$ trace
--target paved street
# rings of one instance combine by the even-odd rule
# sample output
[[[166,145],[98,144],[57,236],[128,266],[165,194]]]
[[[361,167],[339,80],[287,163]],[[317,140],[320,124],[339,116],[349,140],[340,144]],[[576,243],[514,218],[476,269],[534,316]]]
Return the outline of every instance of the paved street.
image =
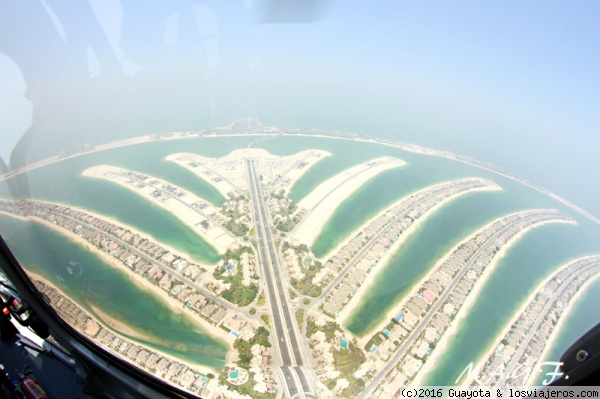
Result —
[[[269,216],[264,200],[259,175],[254,160],[248,159],[246,165],[252,201],[252,212],[256,230],[259,256],[268,302],[270,306],[270,317],[274,343],[280,356],[282,364],[281,370],[286,391],[290,398],[317,398],[316,389],[309,375],[303,368],[305,363],[300,346],[299,331],[295,319],[292,315],[286,294],[286,288],[283,283],[280,271],[279,261],[271,232]]]

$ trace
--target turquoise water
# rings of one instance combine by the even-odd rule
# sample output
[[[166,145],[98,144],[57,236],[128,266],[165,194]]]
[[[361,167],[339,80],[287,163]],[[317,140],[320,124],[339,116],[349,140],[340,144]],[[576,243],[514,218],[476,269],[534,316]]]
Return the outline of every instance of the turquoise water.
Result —
[[[188,316],[174,313],[152,293],[138,287],[126,273],[105,265],[102,260],[62,235],[38,223],[26,222],[0,215],[3,236],[8,242],[9,246],[26,270],[42,275],[89,312],[93,313],[91,306],[96,307],[141,333],[151,333],[147,340],[133,339],[151,348],[164,351],[185,360],[206,365],[216,369],[223,368],[226,352],[226,344],[206,334]],[[72,268],[73,274],[68,272],[67,267]]]
[[[549,207],[559,209],[570,214],[574,213],[561,204],[516,182],[483,170],[443,159],[421,157],[413,160],[410,164],[398,169],[387,171],[362,186],[355,194],[344,201],[325,225],[314,244],[312,249],[314,254],[319,257],[325,255],[343,240],[348,238],[349,234],[372,217],[396,201],[414,192],[445,181],[471,177],[481,177],[489,179],[497,183],[503,188],[503,192],[493,192],[484,195],[485,201],[490,201],[486,207],[500,207],[508,212],[528,208]],[[479,201],[476,200],[475,209],[480,209]],[[495,212],[499,217],[502,213]]]
[[[597,306],[600,301],[600,279],[595,279],[586,289],[578,300],[572,304],[573,308],[565,317],[558,332],[557,338],[542,361],[554,362],[558,362],[565,351],[584,333],[590,329],[600,321],[600,307]],[[533,382],[540,386],[545,378],[543,375]]]
[[[215,263],[221,258],[212,247],[190,229],[183,225],[168,212],[163,210],[146,199],[133,195],[124,188],[106,181],[82,176],[84,170],[94,165],[105,164],[123,167],[149,174],[168,180],[189,190],[219,207],[226,200],[209,184],[201,180],[185,169],[163,159],[172,153],[187,151],[206,155],[223,156],[236,148],[244,139],[233,140],[222,138],[218,140],[184,140],[142,144],[108,150],[62,161],[17,177],[10,181],[13,190],[10,194],[0,187],[0,196],[17,198],[26,197],[61,202],[91,210],[119,220],[141,230],[165,243],[186,253],[198,260],[209,263]]]
[[[501,192],[475,192],[464,195],[445,205],[424,222],[406,241],[391,258],[388,264],[378,275],[373,286],[378,288],[364,294],[364,299],[350,315],[345,324],[349,331],[357,335],[363,335],[384,319],[387,311],[394,308],[399,300],[408,293],[412,286],[427,274],[439,259],[445,255],[450,249],[476,230],[499,217],[507,214],[526,209],[548,206],[548,201],[542,200],[535,193],[527,195],[518,185],[505,182]]]
[[[352,141],[330,139],[298,138],[287,137],[265,143],[271,149],[275,149],[275,146],[282,146],[300,148],[301,145],[308,143],[314,143],[313,147],[322,149],[331,152],[332,156],[327,157],[317,163],[306,172],[295,184],[290,191],[289,197],[297,203],[319,184],[325,180],[346,169],[353,166],[381,156],[395,156],[405,160],[413,154],[406,153],[394,148],[381,146],[368,143],[360,143]]]
[[[311,148],[319,148],[332,152],[332,156],[319,162],[297,181],[289,195],[297,202],[324,180],[352,166],[380,156],[392,155],[407,161],[407,165],[384,173],[366,184],[340,206],[325,226],[312,249],[316,255],[325,254],[370,217],[405,195],[446,180],[476,176],[489,178],[501,185],[505,191],[471,193],[445,205],[420,227],[393,256],[389,265],[377,278],[377,292],[367,292],[364,300],[348,320],[346,327],[355,334],[360,334],[379,322],[388,309],[425,275],[441,256],[475,230],[505,214],[525,209],[547,207],[566,209],[561,204],[530,189],[493,173],[454,161],[405,152],[398,149],[367,143],[330,139],[298,137],[281,137],[256,144],[277,155],[287,155]],[[216,190],[181,167],[164,160],[167,155],[177,152],[193,152],[206,156],[223,156],[237,148],[244,148],[257,137],[230,137],[226,138],[194,139],[142,144],[91,154],[57,163],[11,180],[13,195],[63,202],[91,210],[121,220],[200,260],[217,262],[219,255],[195,234],[166,212],[121,187],[101,180],[84,178],[79,173],[92,165],[105,164],[125,167],[171,181],[220,206],[224,199]],[[463,321],[461,332],[452,338],[448,348],[430,377],[433,383],[446,383],[456,379],[454,361],[475,361],[522,300],[546,274],[570,258],[600,251],[598,227],[585,221],[579,226],[545,226],[528,234],[501,262],[477,304]],[[53,232],[40,233],[44,228],[16,228],[23,224],[0,218],[2,234],[12,236],[11,247],[19,247],[18,259],[51,280],[58,281],[54,274],[65,275],[64,267],[57,266],[74,259],[85,259],[86,271],[83,276],[100,274],[85,283],[67,278],[60,288],[84,304],[101,304],[108,313],[140,330],[151,331],[157,337],[148,345],[195,357],[205,364],[222,365],[225,348],[198,338],[202,333],[189,328],[184,320],[169,320],[170,327],[164,327],[164,317],[170,318],[168,311],[149,314],[154,305],[150,295],[134,287],[124,288],[123,301],[140,302],[138,312],[121,309],[118,301],[105,304],[107,293],[112,293],[111,280],[119,281],[115,286],[128,285],[127,277],[109,272],[102,262]],[[586,324],[576,320],[564,333],[564,342],[570,342],[570,337],[582,332]],[[25,250],[25,242],[41,242],[40,247],[30,253]],[[569,317],[574,317],[587,306],[584,300]],[[0,184],[0,197],[10,196],[8,190]],[[28,240],[19,239],[18,234],[30,235]],[[56,240],[59,250],[54,249]]]
[[[183,225],[168,212],[140,197],[133,195],[125,189],[112,183],[82,176],[84,170],[95,165],[104,164],[122,167],[149,174],[172,182],[192,192],[217,206],[221,206],[225,199],[217,190],[185,169],[164,159],[169,155],[178,152],[190,152],[213,157],[223,156],[238,148],[244,148],[257,137],[222,137],[215,138],[189,139],[147,143],[117,148],[85,155],[61,161],[16,177],[0,185],[0,196],[7,198],[32,198],[59,202],[84,208],[114,218],[131,225],[198,260],[209,263],[215,263],[221,258],[212,247],[190,229]],[[278,155],[285,155],[313,147],[314,140],[297,140],[300,138],[283,138],[259,143],[258,147],[264,147]],[[329,147],[339,140],[325,140],[330,142]]]
[[[449,341],[446,349],[438,360],[435,368],[423,382],[427,385],[452,385],[470,361],[477,362],[496,337],[498,331],[502,330],[527,298],[542,281],[557,268],[575,258],[588,254],[599,253],[600,247],[597,234],[583,234],[581,229],[574,226],[545,225],[529,232],[509,250],[507,256],[500,261],[491,277],[485,285],[482,292],[482,299],[475,302],[465,319],[461,319],[459,331]],[[581,301],[579,309],[596,321],[600,319],[600,315],[593,302]],[[586,330],[585,323],[574,321],[571,326],[576,335]],[[572,335],[564,335],[565,339],[572,343]]]
[[[467,177],[471,177],[474,173],[463,168],[444,168],[435,159],[428,162],[414,162],[399,168],[386,171],[382,173],[368,182],[355,192],[355,194],[344,201],[326,224],[316,240],[312,250],[316,256],[321,257],[330,251],[350,233],[379,212],[401,198],[419,190],[443,181]]]

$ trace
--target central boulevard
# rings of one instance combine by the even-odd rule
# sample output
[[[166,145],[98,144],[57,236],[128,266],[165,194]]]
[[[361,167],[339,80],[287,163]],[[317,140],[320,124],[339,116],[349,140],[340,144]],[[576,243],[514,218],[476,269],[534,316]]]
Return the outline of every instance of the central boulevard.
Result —
[[[260,179],[254,159],[246,159],[246,170],[251,194],[254,223],[256,227],[258,249],[263,276],[266,286],[266,296],[270,306],[273,332],[273,343],[280,356],[281,364],[280,368],[287,393],[290,398],[317,398],[315,384],[310,372],[303,368],[306,363],[303,357],[303,353],[300,349],[299,340],[300,333],[294,319],[290,314],[290,308],[282,280],[279,261],[271,232],[269,217],[262,193]]]

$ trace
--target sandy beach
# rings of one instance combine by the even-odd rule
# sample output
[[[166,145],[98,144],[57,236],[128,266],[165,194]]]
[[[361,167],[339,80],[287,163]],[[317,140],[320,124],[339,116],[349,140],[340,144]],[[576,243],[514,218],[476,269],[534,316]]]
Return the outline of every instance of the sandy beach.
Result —
[[[441,201],[414,222],[409,227],[381,258],[377,265],[367,276],[360,288],[340,313],[340,318],[342,326],[346,320],[352,313],[376,281],[377,277],[388,264],[390,260],[396,253],[405,241],[409,239],[411,235],[415,233],[417,229],[445,205],[455,200],[468,193],[480,191],[497,190],[501,190],[500,186],[492,186],[488,187],[481,187],[463,191],[460,195],[449,197]],[[393,317],[397,314],[397,309],[388,312],[387,318],[369,332],[360,337],[356,337],[359,342],[364,346],[370,338],[370,334],[378,328],[383,328],[389,321]],[[432,272],[431,270],[425,277],[429,277]],[[351,237],[355,236],[354,232]]]
[[[344,246],[361,232],[374,220],[382,216],[411,196],[429,190],[433,187],[452,182],[451,180],[449,181],[444,181],[409,194],[396,201],[356,228],[334,247],[324,255],[320,257],[314,257],[320,260],[324,261],[338,252]],[[466,178],[464,179],[453,180],[455,182],[475,180],[486,182],[490,185],[484,187],[476,188],[460,192],[459,195],[451,197],[450,199],[458,198],[463,195],[473,192],[480,191],[501,191],[502,189],[500,186],[486,179],[480,178]],[[443,201],[439,205],[447,203],[447,201]]]
[[[39,200],[34,200],[37,202],[52,205],[57,205],[72,209],[73,210],[84,213],[99,219],[104,220],[131,232],[132,234],[137,235],[142,238],[156,243],[178,257],[188,260],[200,266],[211,270],[216,265],[210,265],[202,262],[202,261],[195,259],[190,255],[172,247],[164,243],[159,239],[149,234],[138,230],[134,227],[114,218],[85,209],[59,202],[50,202]]]
[[[166,157],[165,160],[172,162],[189,171],[205,182],[209,184],[217,190],[223,197],[228,198],[228,193],[237,191],[239,189],[228,179],[224,179],[220,174],[216,174],[215,172],[204,165],[209,158],[203,157],[197,154],[189,153],[175,153]],[[199,165],[195,167],[190,164],[195,163]]]
[[[585,292],[589,285],[593,284],[596,280],[600,278],[600,274],[596,274],[585,282],[577,291],[569,302],[567,307],[562,314],[549,337],[541,354],[535,365],[533,365],[533,370],[536,370],[541,361],[559,361],[559,359],[546,359],[549,353],[554,347],[556,341],[569,315],[581,297]],[[526,386],[530,386],[535,382],[533,372],[532,375],[527,382]],[[582,335],[585,331],[581,331]]]
[[[90,306],[93,312],[97,317],[95,318],[97,321],[98,317],[104,325],[108,327],[115,332],[125,334],[134,338],[142,340],[146,340],[151,339],[150,335],[146,333],[145,334],[135,329],[116,319],[108,314],[104,312],[96,306]]]
[[[230,191],[245,191],[249,189],[245,169],[245,159],[252,158],[258,160],[259,169],[263,178],[263,184],[268,188],[272,185],[278,190],[282,188],[286,194],[293,185],[302,175],[319,161],[324,158],[331,155],[329,152],[315,149],[305,150],[289,156],[276,156],[263,149],[257,148],[236,149],[225,157],[211,158],[191,153],[178,153],[167,156],[166,160],[173,162],[195,174],[199,178],[211,185],[226,197]],[[302,163],[302,167],[297,166]]]
[[[79,307],[85,314],[101,325],[109,327],[113,333],[117,335],[122,339],[133,344],[138,344],[132,341],[127,337],[119,333],[120,332],[143,340],[146,339],[143,334],[138,331],[133,329],[113,318],[107,314],[92,306],[93,311],[97,314],[90,313],[86,309]],[[198,371],[204,374],[212,373],[221,371],[204,365],[188,361],[164,352],[153,348],[148,349],[174,361],[176,361],[191,366]],[[39,274],[27,271],[28,277],[33,281],[37,280],[51,287],[65,297],[73,300],[54,284]],[[132,363],[131,360],[119,353],[97,342],[98,345],[114,354],[127,362]]]
[[[305,173],[322,160],[332,155],[330,152],[316,149],[310,149],[312,150],[303,151],[294,155],[297,159],[299,157],[301,161],[307,164],[301,168],[300,168],[295,165],[291,167],[281,177],[289,179],[284,186],[284,194],[288,196],[295,184]]]
[[[125,188],[136,194],[141,196],[170,213],[195,232],[221,255],[236,242],[236,238],[227,230],[210,217],[220,211],[201,198],[179,187],[149,175],[141,174],[148,177],[147,181],[158,180],[158,184],[154,186],[145,184],[141,187],[127,183],[130,179],[121,173],[138,173],[126,169],[103,165],[99,165],[87,169],[83,172],[83,176],[107,180]],[[184,193],[181,197],[176,198],[172,196],[165,200],[161,200],[153,196],[153,192],[163,184],[167,184]],[[199,213],[192,209],[192,204],[201,203],[207,204],[205,208]],[[209,220],[209,228],[203,228],[202,222]]]
[[[485,351],[485,354],[478,358],[476,362],[473,362],[474,366],[482,364],[492,355],[499,342],[505,337],[510,330],[512,325],[516,322],[538,293],[554,276],[573,263],[589,257],[586,256],[570,260],[549,274],[535,287],[527,298],[522,303],[518,310],[516,311],[511,319],[494,338],[489,346]],[[461,383],[461,386],[468,386],[474,379],[468,378]]]
[[[26,218],[2,211],[0,211],[1,214],[21,220],[43,224],[61,235],[65,236],[76,244],[81,246],[101,259],[106,265],[125,272],[131,282],[141,289],[150,292],[174,312],[179,314],[183,314],[196,324],[203,331],[214,338],[226,343],[231,347],[234,337],[223,330],[212,325],[190,310],[184,312],[185,306],[176,299],[170,297],[168,293],[150,282],[134,273],[130,269],[117,259],[100,250],[81,237],[68,230],[40,218],[34,216]]]
[[[398,304],[388,311],[385,318],[376,326],[357,339],[361,345],[366,344],[374,332],[382,329],[386,326],[390,319],[396,315],[399,310],[398,306],[402,304],[409,298],[415,295],[424,282],[431,278],[432,276],[443,263],[447,261],[458,248],[460,246],[488,228],[496,222],[510,215],[506,215],[487,224],[459,242],[452,248],[440,259],[436,263],[429,271],[419,282],[415,283],[409,294],[395,303]],[[469,304],[476,296],[469,295],[460,309],[468,309]],[[547,223],[570,223],[574,224],[576,222],[562,221],[552,221],[542,222],[530,228],[538,227]],[[494,258],[494,262],[504,256],[507,247],[503,247]],[[525,232],[529,231],[529,227],[516,234],[514,238],[519,239]],[[466,312],[462,312],[457,315],[457,319],[461,317]],[[449,331],[444,334],[446,336],[451,332],[453,327],[451,326]],[[483,283],[485,277],[481,277],[479,281]],[[441,347],[442,342],[438,342],[437,348]],[[441,351],[434,351],[433,356]],[[528,211],[522,211],[516,213],[526,212]],[[364,290],[361,295],[365,294]]]
[[[291,233],[292,239],[307,244],[310,248],[325,225],[342,202],[349,197],[369,180],[387,170],[405,165],[404,161],[396,158],[386,157],[372,160],[352,167],[341,172],[321,183],[298,203],[298,208],[307,209],[307,214]]]
[[[460,308],[454,320],[451,324],[449,328],[442,336],[431,356],[427,360],[411,384],[418,387],[426,377],[429,372],[434,368],[438,358],[444,353],[450,339],[458,332],[461,322],[468,314],[470,309],[478,298],[480,293],[493,273],[500,260],[505,257],[509,249],[515,244],[528,232],[547,224],[553,223],[576,224],[576,221],[558,220],[547,220],[526,227],[513,236],[498,252],[484,271]],[[436,270],[440,263],[432,270]],[[419,285],[427,280],[423,279]],[[454,247],[450,253],[454,252]],[[463,240],[464,243],[469,240]]]

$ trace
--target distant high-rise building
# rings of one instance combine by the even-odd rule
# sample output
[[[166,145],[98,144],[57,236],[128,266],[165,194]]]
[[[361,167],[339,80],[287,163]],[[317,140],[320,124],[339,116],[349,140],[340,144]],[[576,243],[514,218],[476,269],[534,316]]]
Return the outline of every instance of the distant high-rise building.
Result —
[[[258,132],[264,132],[264,124],[257,119],[253,119],[249,118],[248,119],[244,119],[233,122],[230,126],[231,131],[236,132],[247,132],[251,131]]]

